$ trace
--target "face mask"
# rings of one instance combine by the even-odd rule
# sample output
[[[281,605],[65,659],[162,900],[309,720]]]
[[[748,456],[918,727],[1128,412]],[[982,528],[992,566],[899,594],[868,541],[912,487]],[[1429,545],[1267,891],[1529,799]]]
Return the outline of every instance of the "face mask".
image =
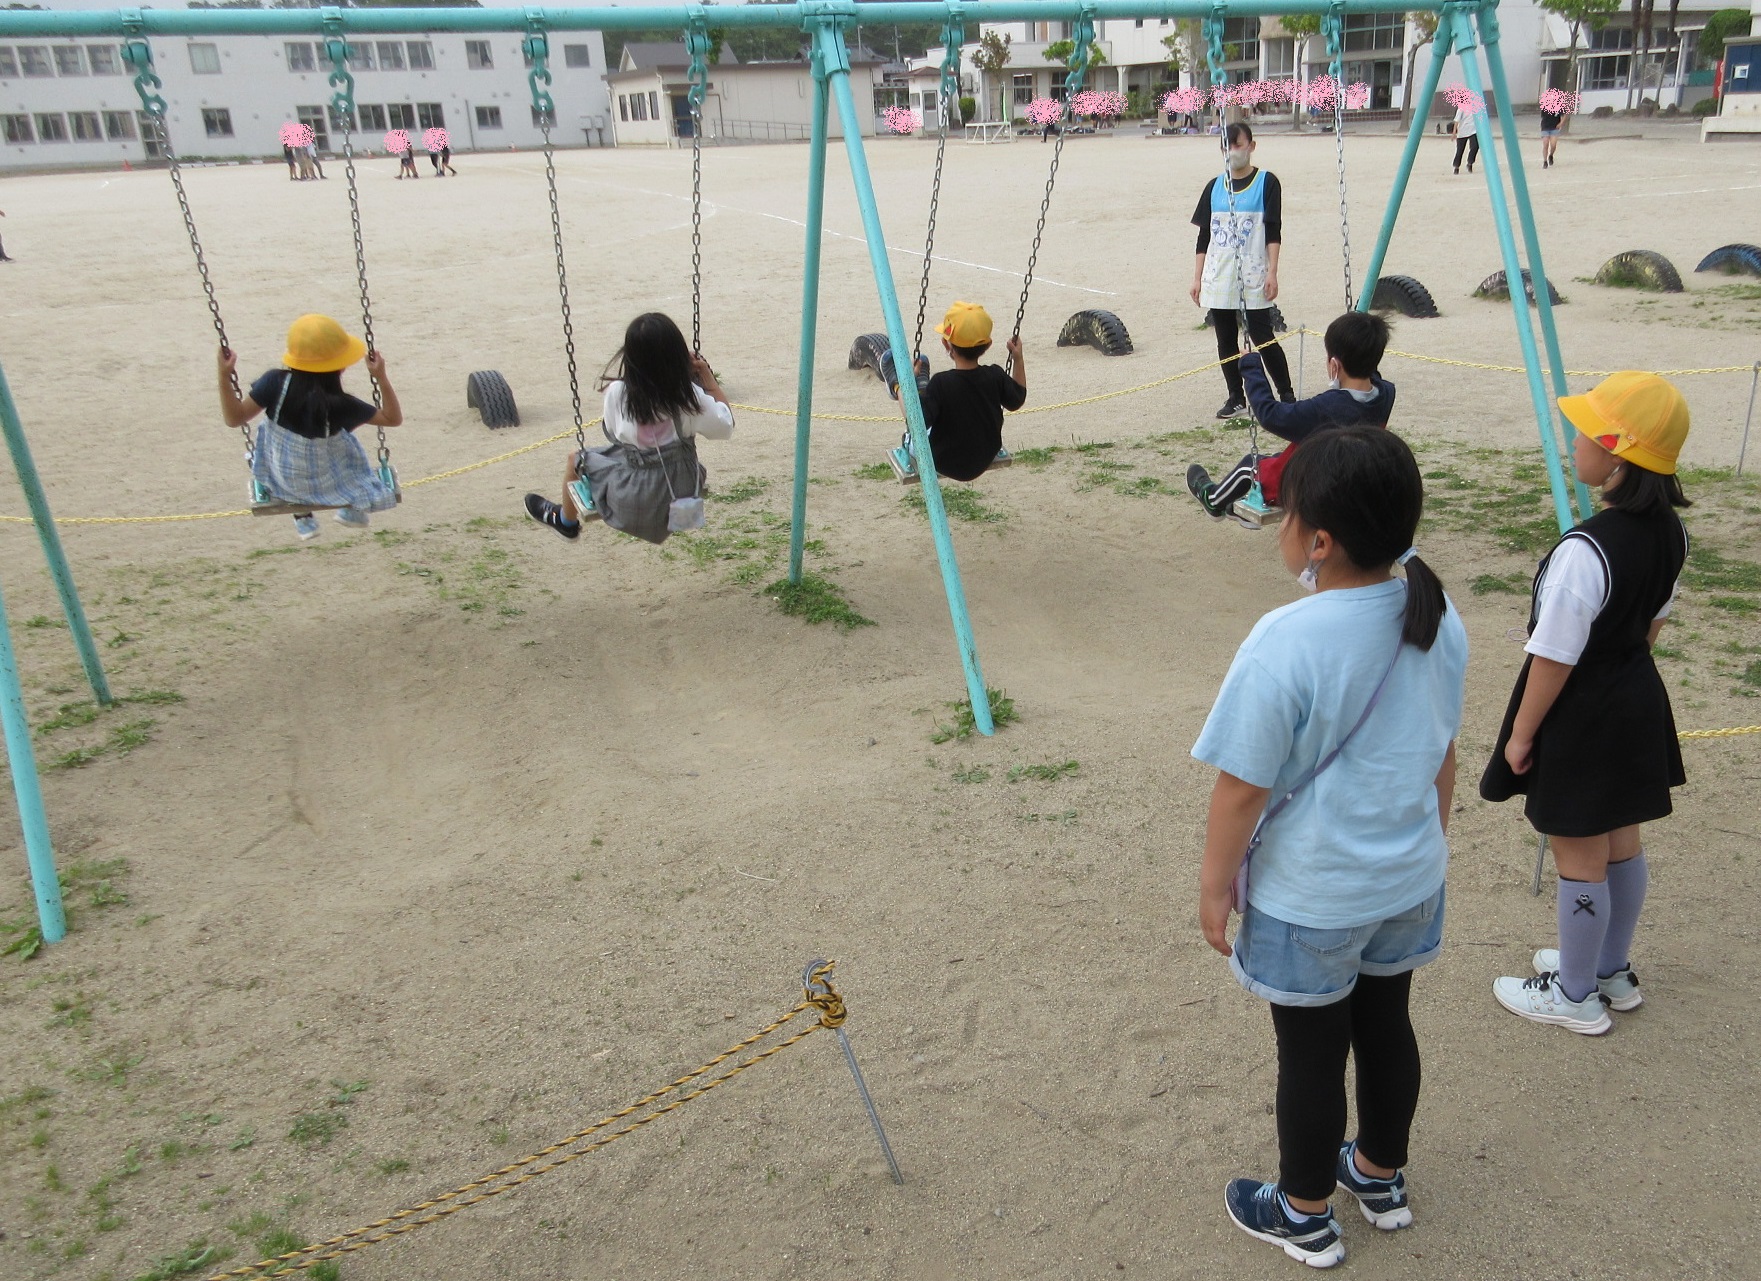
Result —
[[[1226,164],[1231,171],[1239,173],[1247,169],[1251,163],[1251,155],[1246,149],[1232,149],[1226,152]]]
[[[1318,589],[1318,581],[1317,564],[1312,558],[1313,552],[1318,546],[1318,537],[1311,546],[1310,553],[1311,558],[1305,568],[1298,576],[1298,582],[1305,592],[1314,594]]]

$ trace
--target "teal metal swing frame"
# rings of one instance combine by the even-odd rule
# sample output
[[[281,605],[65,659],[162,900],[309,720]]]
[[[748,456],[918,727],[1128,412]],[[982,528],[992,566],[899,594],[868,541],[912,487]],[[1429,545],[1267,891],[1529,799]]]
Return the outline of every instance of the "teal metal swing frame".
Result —
[[[809,35],[814,97],[808,171],[789,565],[790,581],[801,581],[805,542],[828,125],[831,109],[837,110],[878,296],[895,361],[909,362],[911,352],[868,165],[850,75],[849,33],[854,25],[943,19],[945,23],[1160,18],[1224,19],[1314,13],[1337,24],[1347,15],[1434,10],[1440,19],[1419,104],[1432,102],[1449,55],[1459,56],[1468,88],[1484,96],[1481,56],[1497,100],[1494,144],[1482,152],[1490,203],[1507,279],[1520,280],[1519,230],[1531,275],[1546,277],[1499,46],[1497,0],[1009,0],[914,0],[908,3],[799,0],[779,4],[620,8],[400,9],[0,11],[0,38],[173,37],[212,34],[295,35],[334,40],[357,34],[529,32],[535,23],[552,32],[587,30],[702,29],[712,14],[716,27],[796,28]],[[1513,289],[1510,300],[1560,530],[1591,513],[1588,489],[1567,477],[1562,461],[1570,451],[1570,429],[1555,412],[1553,399],[1568,392],[1552,308],[1546,288],[1535,290],[1540,343],[1522,289]],[[55,943],[66,933],[57,879],[12,642],[0,595],[0,713],[45,942]],[[103,705],[113,700],[8,384],[0,367],[0,424],[93,695]],[[940,486],[930,468],[918,470],[975,728],[986,736],[994,731],[988,696]],[[1367,310],[1387,253],[1426,122],[1420,109],[1412,122],[1355,309]],[[904,379],[899,393],[916,457],[931,457],[914,379]],[[1509,167],[1508,199],[1500,144]]]

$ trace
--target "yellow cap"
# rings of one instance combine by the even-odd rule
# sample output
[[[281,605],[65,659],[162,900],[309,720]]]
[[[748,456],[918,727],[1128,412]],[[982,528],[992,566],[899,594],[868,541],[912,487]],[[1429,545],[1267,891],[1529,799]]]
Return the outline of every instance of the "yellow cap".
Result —
[[[967,348],[981,346],[991,341],[993,326],[992,320],[982,305],[956,301],[948,310],[942,321],[936,328],[936,332],[947,338],[954,346]]]
[[[363,341],[346,333],[338,322],[326,315],[308,314],[300,317],[290,326],[283,363],[291,369],[314,373],[339,371],[357,362],[365,355],[367,348]]]
[[[1686,400],[1672,384],[1654,374],[1634,370],[1615,373],[1584,395],[1558,398],[1559,409],[1578,431],[1601,444],[1617,456],[1651,472],[1667,475],[1676,473],[1678,456],[1689,432],[1690,418]]]

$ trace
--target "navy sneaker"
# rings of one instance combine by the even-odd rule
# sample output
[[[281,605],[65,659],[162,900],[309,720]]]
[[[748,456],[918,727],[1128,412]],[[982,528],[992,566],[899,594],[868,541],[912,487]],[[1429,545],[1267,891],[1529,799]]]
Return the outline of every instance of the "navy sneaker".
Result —
[[[1366,1220],[1380,1230],[1391,1231],[1410,1226],[1413,1220],[1403,1173],[1397,1170],[1391,1179],[1380,1179],[1360,1173],[1353,1159],[1355,1142],[1344,1144],[1340,1151],[1336,1175],[1337,1189],[1351,1193],[1355,1197]]]
[[[1215,488],[1206,468],[1196,463],[1189,466],[1186,475],[1186,483],[1189,490],[1208,515],[1215,519],[1220,519],[1227,513],[1213,505],[1209,495]]]
[[[1247,407],[1245,401],[1232,396],[1216,413],[1215,418],[1219,420],[1228,420],[1246,415]]]
[[[1329,1268],[1343,1261],[1345,1252],[1338,1223],[1331,1211],[1296,1222],[1285,1212],[1276,1184],[1247,1178],[1231,1180],[1225,1191],[1226,1209],[1236,1225],[1256,1239],[1280,1246],[1288,1256],[1315,1268]]]
[[[567,541],[576,541],[581,531],[579,522],[567,522],[563,519],[561,506],[535,493],[528,493],[524,500],[525,509],[533,520],[549,528]]]

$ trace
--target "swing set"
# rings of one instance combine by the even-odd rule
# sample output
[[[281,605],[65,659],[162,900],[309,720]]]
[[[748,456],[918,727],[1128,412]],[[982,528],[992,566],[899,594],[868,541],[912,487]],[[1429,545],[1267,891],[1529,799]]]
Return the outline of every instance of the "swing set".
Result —
[[[788,578],[798,584],[803,574],[829,115],[835,103],[889,347],[896,359],[910,350],[863,142],[863,126],[850,81],[849,34],[857,23],[919,22],[939,8],[950,31],[964,22],[1073,21],[1091,43],[1097,19],[1204,19],[1212,74],[1221,70],[1223,18],[1320,14],[1337,69],[1345,16],[1423,10],[1440,14],[1419,103],[1434,98],[1447,58],[1459,55],[1468,88],[1483,97],[1482,52],[1495,95],[1498,129],[1509,168],[1509,198],[1497,140],[1481,156],[1507,279],[1546,278],[1501,57],[1496,0],[923,0],[856,4],[851,0],[796,0],[783,3],[716,7],[716,27],[789,28],[808,33],[814,90],[808,169]],[[351,215],[365,336],[372,347],[371,311],[352,155],[347,149],[354,85],[345,65],[347,36],[427,31],[451,33],[524,32],[531,52],[544,53],[547,31],[684,29],[688,44],[707,52],[709,9],[692,7],[186,10],[0,11],[0,39],[114,37],[134,46],[136,73],[151,71],[148,36],[267,34],[324,38],[345,133]],[[1552,306],[1544,289],[1536,294],[1541,343],[1522,290],[1512,290],[1512,311],[1560,529],[1591,513],[1588,489],[1570,484],[1561,462],[1570,449],[1571,430],[1554,413],[1553,398],[1567,392]],[[0,712],[45,942],[59,941],[65,927],[16,664],[0,598]],[[89,684],[101,705],[113,701],[9,387],[0,369],[0,422]],[[987,735],[995,730],[940,487],[927,467],[919,477],[976,730]],[[531,88],[546,125],[547,179],[578,443],[584,444],[549,123],[548,73],[535,56]],[[1424,131],[1424,114],[1415,112],[1356,308],[1368,310]],[[700,131],[693,131],[693,345],[700,345]],[[177,167],[171,162],[173,179],[217,335],[224,347],[227,338]],[[915,457],[930,457],[915,379],[902,379],[900,397]],[[1055,152],[1014,326],[1019,332],[1056,174]],[[146,105],[163,139],[166,107],[156,94]],[[705,75],[693,84],[693,122],[698,123]],[[379,463],[391,485],[389,449],[381,441]],[[1525,251],[1520,256],[1510,211],[1513,204]],[[1341,141],[1342,241],[1345,191]]]

